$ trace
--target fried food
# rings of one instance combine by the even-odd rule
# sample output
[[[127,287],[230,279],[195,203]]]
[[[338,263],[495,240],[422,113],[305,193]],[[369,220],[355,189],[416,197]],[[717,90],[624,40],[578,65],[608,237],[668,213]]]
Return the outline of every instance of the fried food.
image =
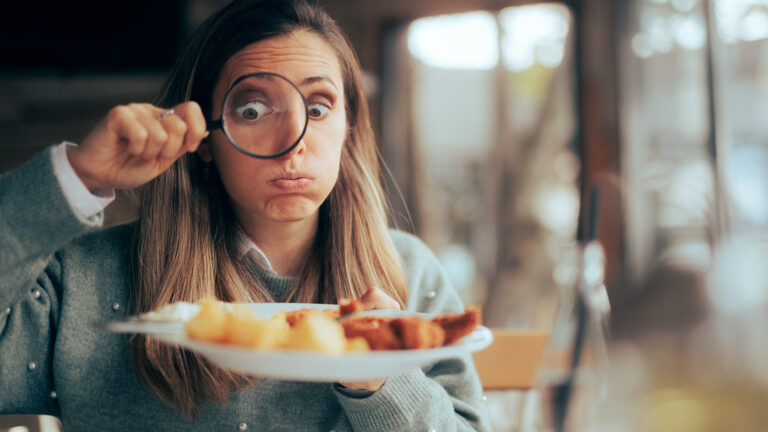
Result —
[[[345,320],[342,324],[347,338],[362,337],[368,342],[371,350],[427,349],[451,344],[471,333],[481,324],[481,310],[476,307],[468,307],[464,313],[439,315],[431,320],[420,317],[397,318],[372,316],[354,317]]]
[[[241,307],[235,307],[230,315],[226,317],[225,323],[224,342],[230,344],[236,345],[251,346],[255,344],[258,337],[258,333],[261,329],[261,321],[257,320],[250,311]]]
[[[262,349],[278,349],[283,347],[288,341],[290,328],[286,320],[286,313],[276,314],[273,318],[266,320],[259,319],[247,308],[241,306],[233,308],[232,312],[228,317],[226,323],[226,336],[224,342],[233,345],[247,346]]]
[[[352,338],[347,338],[347,342],[346,349],[347,352],[366,352],[371,350],[369,345],[365,338],[361,337],[356,337]]]
[[[438,347],[444,344],[446,332],[439,325],[432,321],[430,321],[417,317],[412,318],[398,318],[392,321],[390,325],[396,333],[400,336],[401,344],[404,349],[424,349]]]
[[[305,308],[299,310],[287,312],[286,317],[288,324],[292,327],[305,317],[309,313],[313,313],[320,312],[324,314],[329,318],[335,320],[340,314],[339,310],[330,309],[319,311],[317,309]]]
[[[446,314],[438,316],[432,320],[445,331],[445,345],[450,344],[473,332],[481,324],[481,311],[479,307],[471,306],[466,308],[464,313],[456,314]]]
[[[345,316],[354,313],[363,311],[365,309],[362,303],[356,299],[352,298],[346,298],[339,300],[339,316]]]
[[[288,338],[284,348],[290,349],[314,351],[330,354],[341,354],[346,350],[347,342],[343,328],[334,320],[319,311],[305,313],[290,330]]]
[[[226,336],[226,324],[228,317],[226,310],[221,306],[221,302],[214,299],[207,298],[200,301],[200,311],[191,319],[186,324],[186,330],[189,336],[194,339],[211,342],[220,342],[225,340]]]
[[[247,307],[221,302],[214,299],[205,299],[199,302],[200,312],[186,323],[186,331],[190,338],[210,342],[265,349],[284,349],[305,350],[330,354],[384,350],[427,349],[451,344],[474,331],[481,322],[481,310],[476,307],[468,307],[464,313],[443,314],[429,320],[418,316],[398,318],[383,316],[352,316],[340,323],[335,318],[362,311],[362,305],[356,300],[343,300],[339,302],[339,309],[318,310],[314,309],[304,309],[288,312],[279,312],[269,319],[263,319],[256,316]]]
[[[196,340],[262,349],[289,349],[313,351],[329,354],[340,354],[346,351],[362,352],[371,350],[367,342],[364,338],[346,338],[342,327],[335,319],[339,314],[338,310],[324,310],[306,309],[290,312],[279,312],[269,319],[263,319],[256,316],[247,307],[221,302],[214,299],[206,299],[199,302],[201,311],[187,322],[185,326],[188,336]]]
[[[345,320],[341,324],[348,339],[360,337],[366,340],[371,350],[392,350],[401,349],[402,345],[398,336],[388,324],[393,320],[389,317],[356,317]]]
[[[393,318],[389,317],[367,316],[361,316],[348,319],[341,323],[345,331],[346,336],[349,338],[360,336],[369,331],[377,329],[388,324]]]

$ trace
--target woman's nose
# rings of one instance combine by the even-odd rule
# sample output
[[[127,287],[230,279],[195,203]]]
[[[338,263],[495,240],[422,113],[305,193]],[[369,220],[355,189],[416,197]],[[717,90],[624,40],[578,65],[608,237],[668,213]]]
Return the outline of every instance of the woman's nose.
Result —
[[[306,145],[304,137],[302,136],[301,138],[295,146],[288,152],[282,157],[287,158],[291,158],[297,155],[303,155],[306,149]]]
[[[304,140],[308,127],[308,116],[307,111],[302,102],[301,106],[298,106],[288,111],[286,118],[285,128],[286,134],[285,139],[294,145],[292,149],[285,155],[287,157],[303,151],[306,147]]]

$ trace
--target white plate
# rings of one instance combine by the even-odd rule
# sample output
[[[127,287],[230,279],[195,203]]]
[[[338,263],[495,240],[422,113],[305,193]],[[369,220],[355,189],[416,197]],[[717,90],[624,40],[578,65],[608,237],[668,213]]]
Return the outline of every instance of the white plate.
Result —
[[[488,328],[479,326],[474,332],[451,345],[442,347],[422,350],[379,351],[338,355],[327,355],[315,352],[288,350],[268,351],[204,342],[191,339],[181,333],[153,334],[153,337],[164,342],[181,346],[202,355],[218,365],[238,371],[259,376],[290,380],[326,382],[364,380],[386,377],[397,373],[424,366],[439,360],[457,357],[467,353],[481,350],[489,346],[494,338]],[[305,308],[324,309],[336,309],[337,305],[282,303],[258,303],[246,305],[259,317],[269,318],[279,311],[291,311]],[[419,314],[403,311],[371,311],[370,315],[380,315],[400,317],[419,315],[430,318],[429,314]]]

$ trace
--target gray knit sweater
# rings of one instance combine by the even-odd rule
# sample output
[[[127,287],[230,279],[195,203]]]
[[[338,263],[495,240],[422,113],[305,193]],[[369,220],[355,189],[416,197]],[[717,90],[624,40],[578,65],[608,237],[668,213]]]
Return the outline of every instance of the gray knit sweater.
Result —
[[[388,378],[382,389],[366,397],[356,398],[340,393],[332,384],[283,381],[264,379],[247,392],[232,393],[227,404],[202,403],[199,418],[190,421],[142,386],[131,369],[128,336],[103,332],[91,327],[94,321],[114,318],[123,313],[129,296],[127,257],[133,224],[97,230],[100,220],[80,221],[70,208],[53,173],[48,150],[16,170],[0,177],[0,414],[23,413],[51,414],[61,418],[66,431],[128,431],[132,430],[191,431],[267,430],[272,431],[422,431],[487,430],[479,382],[470,356],[440,362]],[[436,313],[458,311],[463,307],[434,256],[417,238],[394,230],[391,235],[406,268],[410,297],[408,310]],[[277,299],[288,282],[283,278],[264,278]]]

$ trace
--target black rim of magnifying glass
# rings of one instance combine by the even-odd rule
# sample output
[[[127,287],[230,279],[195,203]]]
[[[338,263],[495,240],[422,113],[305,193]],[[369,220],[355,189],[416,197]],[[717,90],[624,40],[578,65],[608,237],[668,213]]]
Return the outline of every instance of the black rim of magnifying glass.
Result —
[[[225,95],[223,100],[221,117],[217,120],[211,120],[207,122],[207,131],[214,131],[220,129],[224,132],[229,142],[240,152],[248,156],[260,159],[271,159],[280,157],[292,151],[299,143],[305,134],[308,124],[309,117],[306,99],[298,87],[289,79],[277,73],[265,72],[259,72],[246,75],[240,77],[234,82]],[[265,76],[273,76],[285,81],[295,89],[301,97],[305,108],[305,119],[303,128],[299,136],[294,143],[284,150],[278,153],[271,155],[262,155],[250,152],[238,145],[231,135],[223,120],[224,113],[226,108],[226,103],[231,93],[239,83],[246,79],[254,77],[263,77]]]

